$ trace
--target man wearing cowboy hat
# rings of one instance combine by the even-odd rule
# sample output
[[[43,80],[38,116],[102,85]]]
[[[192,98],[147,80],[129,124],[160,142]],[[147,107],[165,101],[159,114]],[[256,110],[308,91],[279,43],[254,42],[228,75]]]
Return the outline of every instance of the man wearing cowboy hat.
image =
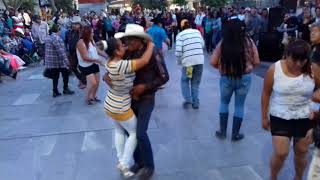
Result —
[[[153,175],[154,169],[154,164],[152,148],[150,142],[147,132],[148,127],[152,111],[153,111],[155,103],[155,94],[158,88],[164,84],[169,80],[169,75],[164,61],[159,54],[156,53],[159,52],[155,49],[150,61],[144,68],[136,72],[136,77],[134,81],[134,87],[132,91],[132,97],[133,97],[131,106],[138,120],[137,123],[137,136],[138,144],[134,155],[135,165],[131,169],[131,171],[137,174],[142,179],[149,179]],[[128,48],[126,54],[126,59],[136,59],[142,56],[146,49],[146,40],[150,40],[152,38],[144,32],[144,28],[142,26],[134,24],[127,24],[125,32],[120,36],[127,42]],[[108,76],[109,75],[105,75],[105,80],[111,86]],[[116,34],[118,39],[120,34]]]

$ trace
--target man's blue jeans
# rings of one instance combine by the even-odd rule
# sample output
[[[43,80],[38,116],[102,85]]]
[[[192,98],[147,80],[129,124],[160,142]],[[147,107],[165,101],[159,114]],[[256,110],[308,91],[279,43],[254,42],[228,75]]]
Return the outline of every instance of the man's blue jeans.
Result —
[[[137,127],[136,131],[137,141],[137,145],[136,149],[134,153],[134,157],[135,163],[139,165],[140,167],[144,167],[152,169],[154,169],[154,162],[152,149],[150,141],[147,132],[150,120],[151,115],[154,108],[155,103],[155,99],[154,94],[152,95],[147,95],[150,97],[146,97],[142,98],[138,101],[132,100],[132,102],[131,107],[135,114],[137,118]]]
[[[246,98],[247,95],[251,85],[251,74],[247,74],[242,76],[242,78],[238,79],[233,79],[226,76],[221,76],[220,81],[220,113],[226,114],[229,113],[229,105],[233,92],[235,95],[235,110],[234,117],[243,118],[244,112],[244,106]]]
[[[199,105],[199,87],[201,80],[203,69],[203,64],[199,64],[201,65],[194,65],[193,67],[192,78],[188,78],[187,75],[187,67],[183,67],[182,69],[181,86],[182,94],[186,103],[187,102],[197,105]]]

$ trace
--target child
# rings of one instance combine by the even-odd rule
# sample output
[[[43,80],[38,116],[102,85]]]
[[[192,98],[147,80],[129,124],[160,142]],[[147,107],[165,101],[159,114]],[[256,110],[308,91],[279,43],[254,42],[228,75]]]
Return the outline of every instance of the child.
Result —
[[[108,40],[108,47],[106,51],[110,58],[110,59],[106,66],[110,78],[112,82],[112,86],[108,90],[105,101],[105,106],[106,114],[114,121],[115,127],[115,144],[117,152],[117,156],[119,161],[117,167],[122,173],[125,178],[130,178],[134,176],[134,173],[129,170],[129,164],[132,158],[135,149],[137,144],[136,135],[136,129],[137,121],[136,117],[131,108],[131,97],[130,92],[133,87],[133,82],[135,78],[135,72],[143,67],[148,64],[153,52],[154,44],[150,41],[148,41],[147,49],[143,55],[140,59],[132,60],[123,60],[126,50],[122,43],[123,42],[119,39],[112,38]],[[127,141],[125,130],[129,135]]]

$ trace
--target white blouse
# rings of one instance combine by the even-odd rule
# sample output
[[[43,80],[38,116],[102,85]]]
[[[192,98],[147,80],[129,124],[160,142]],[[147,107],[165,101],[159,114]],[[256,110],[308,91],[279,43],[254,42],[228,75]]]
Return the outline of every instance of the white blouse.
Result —
[[[270,101],[269,107],[269,111],[270,115],[281,118],[287,120],[299,119],[308,118],[310,114],[311,110],[312,103],[311,99],[314,91],[315,85],[315,81],[309,76],[303,74],[297,77],[289,77],[286,75],[284,73],[281,66],[281,61],[277,61],[275,65],[273,92]]]

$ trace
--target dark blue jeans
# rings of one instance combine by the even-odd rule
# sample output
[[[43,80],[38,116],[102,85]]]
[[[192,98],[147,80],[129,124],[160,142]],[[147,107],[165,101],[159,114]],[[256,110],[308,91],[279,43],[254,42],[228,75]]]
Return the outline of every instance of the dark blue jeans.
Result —
[[[144,167],[154,169],[154,164],[153,153],[150,141],[147,132],[150,120],[151,115],[154,108],[155,102],[155,100],[154,95],[149,95],[151,96],[147,98],[143,98],[138,101],[136,101],[132,100],[132,104],[131,107],[135,114],[137,118],[137,133],[136,131],[137,138],[138,144],[137,142],[137,147],[135,151],[134,156],[135,163],[142,167]]]

